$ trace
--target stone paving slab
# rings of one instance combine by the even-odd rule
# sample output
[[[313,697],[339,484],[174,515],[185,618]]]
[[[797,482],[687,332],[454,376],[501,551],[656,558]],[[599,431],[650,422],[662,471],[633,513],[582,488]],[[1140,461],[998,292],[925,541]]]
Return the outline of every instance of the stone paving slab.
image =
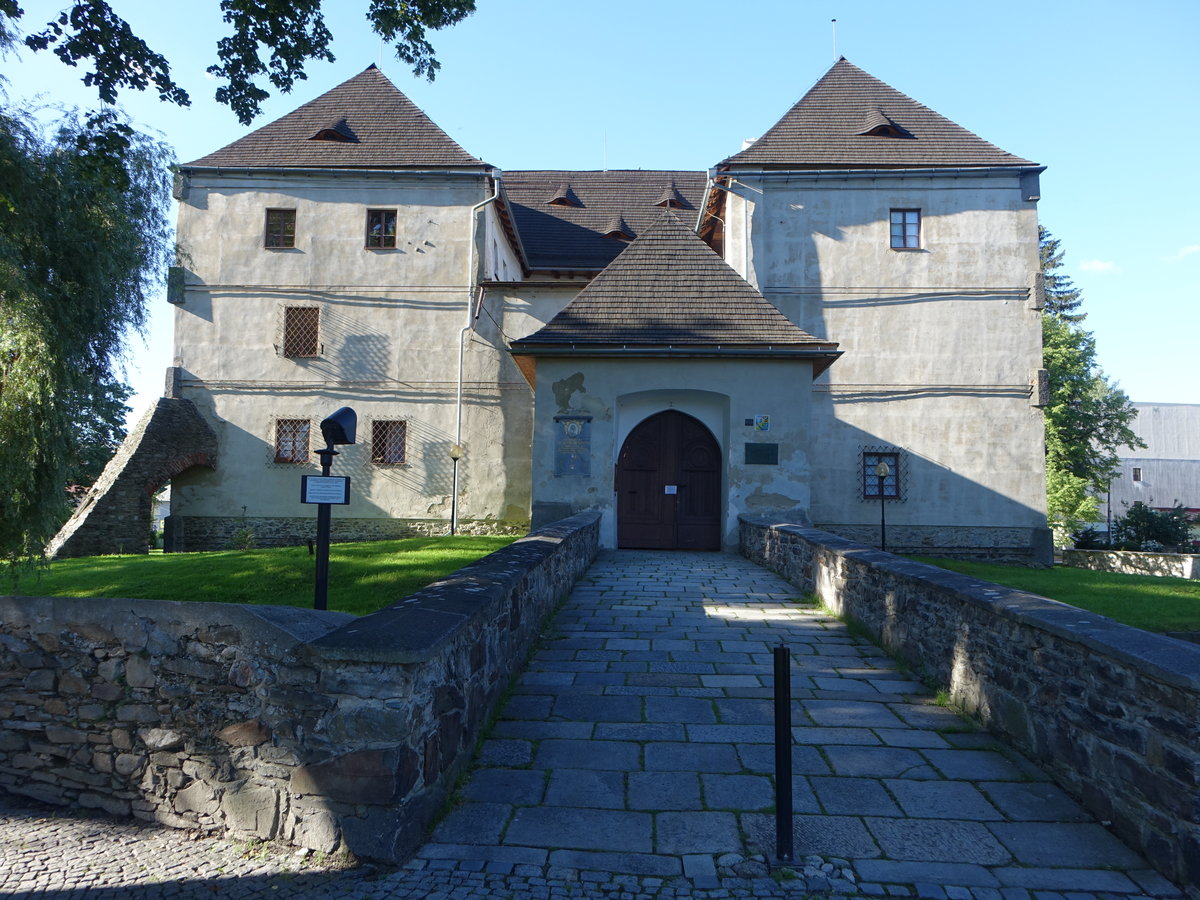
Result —
[[[454,807],[412,861],[401,867],[358,866],[344,870],[314,856],[279,847],[247,845],[126,822],[70,818],[0,795],[0,896],[175,897],[264,897],[470,900],[495,897],[600,900],[729,900],[736,897],[929,897],[935,900],[1106,900],[1147,896],[1172,900],[1183,896],[1031,765],[941,706],[879,651],[818,609],[801,604],[793,587],[738,556],[620,551],[603,553],[563,606],[519,679]],[[775,858],[772,648],[782,640],[791,651],[794,862],[783,868]]]

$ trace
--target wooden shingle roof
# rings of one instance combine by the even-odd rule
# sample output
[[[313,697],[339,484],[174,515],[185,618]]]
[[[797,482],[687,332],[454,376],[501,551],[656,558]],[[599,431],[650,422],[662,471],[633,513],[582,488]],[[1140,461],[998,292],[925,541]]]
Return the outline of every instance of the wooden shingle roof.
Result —
[[[667,210],[581,291],[559,314],[534,334],[512,343],[512,351],[532,353],[553,347],[584,351],[600,347],[653,347],[814,351],[832,360],[838,345],[817,338],[797,327],[705,244],[673,211]]]
[[[388,80],[374,64],[365,71],[273,122],[185,166],[255,168],[371,168],[376,169],[488,167],[486,163],[466,152]]]
[[[843,168],[900,168],[1032,166],[1036,164],[1002,150],[841,58],[774,126],[744,150],[726,159],[721,165],[800,169]]]
[[[628,245],[622,240],[605,236],[614,221],[623,222],[635,238],[662,215],[664,195],[673,197],[681,219],[695,219],[707,185],[705,172],[645,170],[584,171],[545,170],[541,171],[505,171],[503,178],[506,196],[531,266],[535,269],[592,272],[602,270]]]

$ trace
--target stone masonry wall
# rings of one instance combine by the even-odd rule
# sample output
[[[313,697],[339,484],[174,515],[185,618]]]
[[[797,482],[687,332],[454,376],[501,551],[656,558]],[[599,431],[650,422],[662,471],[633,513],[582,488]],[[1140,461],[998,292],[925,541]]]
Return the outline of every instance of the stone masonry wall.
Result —
[[[400,862],[418,845],[472,754],[474,745],[511,677],[523,664],[545,619],[595,557],[599,515],[585,513],[546,527],[370,617],[284,607],[103,599],[0,597],[0,789],[56,804],[92,807],[176,826],[277,840],[326,852],[347,850],[360,857]]]
[[[229,549],[233,545],[234,537],[242,528],[253,531],[255,547],[300,546],[316,538],[316,511],[309,517],[272,517],[234,516],[224,517],[168,516],[165,523],[164,548],[166,552],[191,552]],[[448,519],[344,518],[335,517],[331,519],[331,539],[334,543],[385,540],[446,535],[449,529]],[[527,522],[485,520],[459,520],[457,531],[462,534],[501,535],[525,534],[529,530]]]
[[[1132,574],[1175,577],[1189,579],[1200,579],[1200,555],[1188,554],[1168,554],[1126,551],[1072,550],[1062,550],[1063,565],[1093,570]]]
[[[812,528],[776,524],[767,518],[741,518],[742,553],[803,589],[815,591],[829,607],[863,625],[885,648],[948,687],[953,701],[1038,761],[1048,773],[1168,877],[1186,885],[1200,885],[1200,647],[1119,624],[1065,604],[903,559]]]

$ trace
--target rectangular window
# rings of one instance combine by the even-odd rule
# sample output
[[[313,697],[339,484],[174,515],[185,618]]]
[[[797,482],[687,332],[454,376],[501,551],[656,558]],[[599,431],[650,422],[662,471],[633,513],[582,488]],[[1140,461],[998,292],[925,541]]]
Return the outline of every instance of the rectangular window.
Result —
[[[296,209],[272,209],[268,208],[266,212],[264,247],[276,249],[295,248],[295,229]]]
[[[900,489],[899,452],[883,452],[863,451],[863,499],[900,499]],[[881,472],[880,465],[886,466],[886,472]]]
[[[396,247],[397,210],[369,209],[367,213],[366,247],[370,249],[390,249]]]
[[[402,420],[374,420],[372,424],[371,458],[373,463],[380,465],[400,465],[406,463],[406,422]]]
[[[310,424],[309,420],[291,419],[278,419],[275,424],[275,463],[304,464],[309,462],[309,444]]]
[[[284,312],[282,355],[289,358],[308,358],[320,356],[319,332],[320,307],[285,307]]]
[[[912,209],[892,209],[890,215],[890,245],[892,249],[920,249],[920,210]]]
[[[1142,467],[1132,467],[1132,481],[1137,482],[1142,482]]]

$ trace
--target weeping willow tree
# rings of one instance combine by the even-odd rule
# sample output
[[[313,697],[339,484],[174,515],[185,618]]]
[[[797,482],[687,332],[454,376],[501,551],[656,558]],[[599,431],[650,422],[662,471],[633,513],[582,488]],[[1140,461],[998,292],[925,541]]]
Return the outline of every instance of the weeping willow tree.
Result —
[[[113,111],[67,116],[51,128],[42,127],[29,112],[0,109],[0,557],[10,562],[37,557],[66,514],[65,486],[93,423],[87,419],[120,382],[117,370],[128,335],[144,330],[147,296],[159,286],[173,251],[169,214],[171,153],[165,146],[137,134]]]

